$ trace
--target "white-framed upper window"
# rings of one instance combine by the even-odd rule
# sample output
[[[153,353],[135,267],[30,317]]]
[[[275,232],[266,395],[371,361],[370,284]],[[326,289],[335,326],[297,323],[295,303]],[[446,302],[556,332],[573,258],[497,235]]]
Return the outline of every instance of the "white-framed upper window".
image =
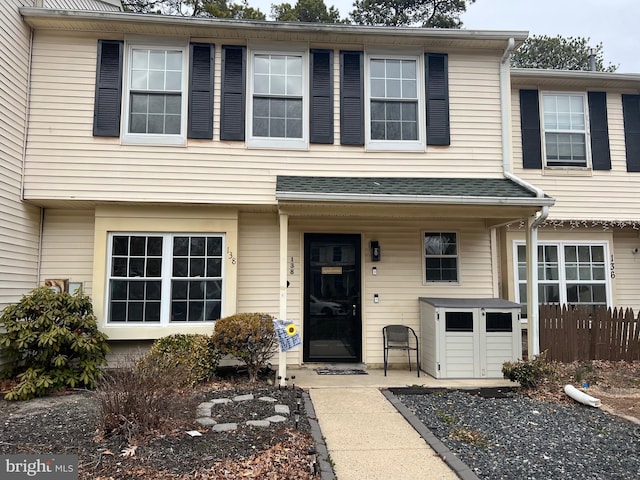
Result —
[[[107,318],[109,324],[130,324],[161,325],[180,322],[191,323],[212,322],[220,318],[222,309],[223,275],[223,256],[224,234],[112,233],[109,237],[108,264]]]
[[[544,154],[547,167],[578,167],[585,168],[589,166],[588,160],[589,156],[587,101],[586,94],[580,93],[556,93],[546,92],[541,94],[542,123]]]
[[[459,254],[458,235],[454,232],[434,232],[430,231],[423,234],[423,251],[425,279],[425,283],[434,282],[444,282],[455,283],[459,282]]]
[[[425,131],[423,102],[424,90],[422,57],[418,55],[399,56],[369,52],[366,58],[366,104],[365,108],[367,148],[371,150],[410,150],[417,151],[424,150]]]
[[[172,45],[162,46],[130,43],[127,47],[126,63],[127,61],[123,115],[123,143],[184,145],[186,141],[187,81],[187,45]]]
[[[609,267],[607,262],[608,246],[607,242],[540,242],[538,246],[538,295],[540,304],[554,304],[592,307],[606,307],[610,305],[611,293]],[[516,301],[522,305],[522,318],[527,318],[526,245],[517,241],[514,245],[514,253],[516,260]]]
[[[247,117],[248,136],[247,145],[252,147],[305,149],[308,145],[308,85],[307,74],[308,56],[306,51],[267,51],[253,50],[250,59],[250,90],[249,113]]]

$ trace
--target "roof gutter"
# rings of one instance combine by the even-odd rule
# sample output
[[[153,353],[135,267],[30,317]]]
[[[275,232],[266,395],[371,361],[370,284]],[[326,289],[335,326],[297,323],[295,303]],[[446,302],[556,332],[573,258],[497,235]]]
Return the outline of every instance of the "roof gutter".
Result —
[[[95,20],[109,22],[127,22],[139,24],[149,24],[166,26],[221,27],[239,28],[262,31],[266,30],[271,31],[276,28],[280,31],[303,33],[313,32],[318,33],[368,35],[387,37],[395,37],[399,36],[413,38],[417,37],[435,39],[476,41],[481,40],[503,41],[509,38],[514,38],[521,42],[527,38],[528,31],[476,30],[436,28],[368,26],[359,26],[344,24],[309,23],[301,22],[280,22],[261,20],[243,20],[202,17],[189,17],[121,12],[52,9],[46,8],[22,7],[18,10],[28,23],[40,19],[63,19],[67,21],[80,20],[80,21]]]
[[[281,191],[276,193],[276,200],[310,201],[333,202],[389,203],[445,204],[457,204],[487,206],[503,205],[516,206],[529,206],[552,205],[555,201],[548,197],[513,198],[509,197],[478,197],[446,195],[382,195],[342,193],[300,192],[293,192]]]

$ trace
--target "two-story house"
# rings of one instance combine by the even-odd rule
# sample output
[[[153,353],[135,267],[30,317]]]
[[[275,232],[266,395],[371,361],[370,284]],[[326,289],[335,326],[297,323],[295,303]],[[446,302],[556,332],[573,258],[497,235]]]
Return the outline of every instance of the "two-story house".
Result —
[[[527,267],[557,250],[556,271],[575,267],[581,281],[588,266],[594,278],[602,275],[597,258],[604,257],[606,303],[630,301],[632,289],[611,281],[613,244],[632,261],[634,222],[626,226],[603,198],[596,231],[578,237],[575,225],[595,210],[566,195],[569,182],[587,181],[599,174],[593,166],[591,139],[597,137],[587,120],[602,117],[602,92],[607,92],[610,151],[614,166],[625,162],[621,94],[637,93],[633,77],[524,72],[511,72],[508,58],[528,33],[295,24],[127,14],[119,11],[42,8],[15,1],[12,15],[23,36],[26,72],[19,85],[23,91],[22,137],[16,135],[16,186],[23,199],[13,199],[18,208],[39,213],[31,224],[33,247],[29,282],[62,279],[92,295],[101,330],[108,334],[116,351],[126,351],[172,333],[211,333],[217,318],[244,311],[260,311],[295,322],[304,344],[280,357],[280,363],[345,362],[382,363],[382,326],[401,322],[420,331],[420,297],[473,300],[503,298],[525,303],[528,312],[530,351],[536,352],[536,310],[526,300],[538,296],[537,276],[541,283],[540,301],[553,301],[544,271]],[[557,131],[538,133],[539,167],[531,169],[521,147],[520,110],[524,111],[523,133],[534,121],[519,100],[538,105],[538,124],[548,117],[545,95],[577,91],[583,97],[583,146],[588,152],[588,168],[562,165],[564,154],[551,152],[565,148],[564,112],[556,107]],[[571,292],[587,290],[600,299],[599,282],[572,282],[568,272],[554,286],[568,292],[559,300],[572,302]],[[467,332],[479,326],[453,319],[450,331]],[[501,358],[478,376],[499,376]],[[617,264],[615,274],[632,278],[634,269]],[[587,266],[582,259],[585,244],[591,256]],[[587,109],[599,102],[600,116]],[[588,182],[571,192],[589,191]]]
[[[637,312],[640,308],[640,194],[640,75],[587,72],[524,70],[512,69],[513,173],[541,188],[557,200],[538,232],[537,292],[540,303],[555,303],[577,305],[633,308]],[[529,297],[526,287],[524,238],[517,224],[503,231],[506,249],[505,277],[506,295],[525,306]]]

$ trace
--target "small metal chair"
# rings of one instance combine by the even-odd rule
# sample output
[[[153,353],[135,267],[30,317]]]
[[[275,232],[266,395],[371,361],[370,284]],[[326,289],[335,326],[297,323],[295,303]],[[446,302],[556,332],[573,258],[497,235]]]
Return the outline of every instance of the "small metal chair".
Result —
[[[383,334],[384,360],[384,376],[386,376],[387,372],[389,350],[406,350],[408,358],[410,371],[412,371],[410,353],[412,350],[416,352],[417,376],[420,377],[420,366],[419,343],[418,338],[414,330],[410,327],[403,325],[388,325],[382,328]],[[413,342],[411,341],[410,332],[413,337]]]

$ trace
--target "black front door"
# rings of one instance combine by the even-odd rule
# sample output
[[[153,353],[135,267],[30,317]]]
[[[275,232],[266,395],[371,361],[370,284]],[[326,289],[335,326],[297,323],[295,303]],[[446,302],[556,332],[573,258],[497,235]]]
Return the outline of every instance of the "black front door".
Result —
[[[360,272],[361,240],[360,235],[346,234],[305,234],[305,273],[304,296],[304,346],[303,361],[308,362],[361,362],[361,295]]]

